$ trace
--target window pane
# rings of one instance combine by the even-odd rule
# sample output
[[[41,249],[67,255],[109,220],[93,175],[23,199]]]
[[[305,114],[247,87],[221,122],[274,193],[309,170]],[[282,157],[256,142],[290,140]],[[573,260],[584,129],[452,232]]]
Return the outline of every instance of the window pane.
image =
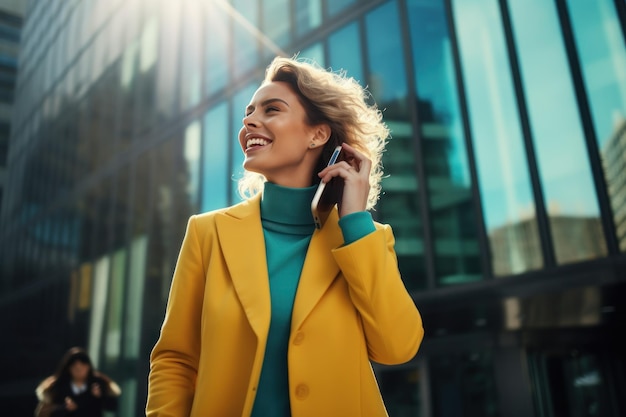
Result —
[[[321,0],[295,0],[295,8],[296,32],[299,36],[307,33],[321,24],[322,19],[321,4]]]
[[[348,76],[352,77],[362,83],[364,82],[363,71],[363,63],[361,53],[361,45],[359,33],[359,27],[357,22],[353,22],[337,31],[329,37],[328,44],[330,64],[334,71],[342,69],[347,71]]]
[[[90,323],[89,330],[89,338],[88,351],[93,363],[94,367],[99,367],[100,354],[101,350],[105,316],[106,302],[108,297],[110,257],[105,256],[96,261],[93,279],[94,280],[93,291],[91,295],[92,299]]]
[[[209,110],[204,117],[203,138],[203,186],[201,210],[203,212],[224,207],[228,205],[228,191],[230,183],[230,179],[228,167],[228,152],[230,139],[228,125],[228,110],[227,103],[224,102]]]
[[[233,76],[236,78],[250,70],[256,66],[258,62],[258,46],[259,40],[256,36],[262,36],[260,32],[255,32],[254,29],[258,27],[258,2],[253,0],[232,0],[234,10],[231,14],[233,21],[233,45],[232,49],[233,59]]]
[[[200,175],[199,174],[200,167],[201,139],[201,126],[200,121],[196,120],[191,123],[185,130],[184,151],[184,161],[186,189],[190,209],[192,213],[198,212],[198,200]]]
[[[432,400],[434,416],[496,417],[500,415],[497,402],[497,394],[493,372],[493,361],[491,351],[476,351],[465,354],[438,356],[429,360],[430,368]]]
[[[493,273],[497,276],[515,274],[542,267],[543,263],[536,219],[536,210],[529,177],[527,160],[520,128],[520,122],[512,85],[500,16],[496,0],[453,0],[454,12],[470,117],[471,128],[477,162],[477,169],[486,226],[490,241]]]
[[[195,106],[201,100],[202,66],[203,62],[202,57],[202,43],[204,43],[202,28],[203,24],[201,9],[202,5],[194,1],[188,1],[184,3],[183,12],[184,29],[182,38],[182,70],[180,92],[180,105],[182,110]]]
[[[394,229],[399,266],[408,288],[425,288],[424,259],[422,228],[419,213],[419,203],[413,133],[407,110],[407,87],[404,58],[402,52],[402,40],[399,29],[399,19],[397,5],[394,1],[387,3],[368,14],[365,19],[367,36],[370,76],[368,83],[380,109],[385,109],[383,114],[386,122],[390,128],[392,137],[389,141],[383,159],[386,177],[382,182],[383,192],[376,213],[381,221],[391,224]]]
[[[421,375],[426,374],[419,372],[418,368],[412,367],[408,369],[391,369],[383,371],[379,377],[381,388],[381,393],[385,402],[385,405],[390,416],[399,417],[421,417],[422,403],[420,396],[419,384]]]
[[[106,325],[107,329],[105,338],[104,353],[107,365],[111,366],[117,361],[120,356],[121,350],[121,345],[123,310],[125,271],[127,254],[126,249],[120,249],[113,254],[112,259],[110,283],[107,311],[107,316]]]
[[[520,67],[524,84],[532,133],[557,262],[563,263],[605,256],[606,246],[600,218],[600,214],[583,132],[559,25],[555,3],[538,0],[509,0],[515,38],[520,56]]]
[[[160,6],[161,33],[165,35],[159,38],[160,43],[158,56],[159,60],[157,74],[157,114],[161,117],[168,119],[177,114],[176,103],[179,88],[178,83],[180,38],[181,12],[181,3],[167,0],[162,0]]]
[[[325,66],[324,51],[322,43],[316,43],[302,50],[298,57],[303,58],[309,59],[313,61],[323,67]]]
[[[582,72],[589,101],[597,140],[602,158],[618,235],[619,244],[622,251],[626,251],[626,177],[623,173],[626,166],[626,161],[623,156],[626,150],[626,48],[616,9],[612,0],[581,1],[567,0],[575,39],[582,67]]]
[[[276,44],[281,47],[285,46],[290,41],[290,15],[289,17],[290,6],[288,0],[265,0],[260,2],[262,6],[263,20],[263,24],[264,28],[263,33]]]
[[[206,63],[205,68],[206,74],[205,89],[208,96],[225,87],[229,79],[229,68],[227,64],[228,60],[228,20],[227,15],[222,7],[212,6],[211,7],[205,6],[204,11],[205,31],[203,44],[206,51]]]
[[[131,244],[129,261],[130,263],[129,271],[128,290],[125,321],[124,328],[125,333],[124,344],[124,353],[126,358],[131,359],[138,359],[140,354],[142,313],[144,304],[144,289],[146,277],[146,265],[147,239],[146,235],[141,235],[134,238]]]
[[[454,70],[444,3],[426,4],[418,0],[409,0],[408,9],[418,100],[418,114],[423,142],[424,163],[430,197],[429,206],[433,227],[435,270],[438,284],[443,285],[479,280],[482,276],[475,212],[472,200],[470,175],[454,74]]]
[[[355,0],[326,0],[326,5],[328,13],[330,16],[334,16],[334,15],[339,13],[355,2]]]

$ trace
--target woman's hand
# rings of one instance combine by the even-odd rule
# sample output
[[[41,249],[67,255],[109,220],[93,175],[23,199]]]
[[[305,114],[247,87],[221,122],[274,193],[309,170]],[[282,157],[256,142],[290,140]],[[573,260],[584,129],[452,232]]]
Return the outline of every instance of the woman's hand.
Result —
[[[99,384],[95,383],[93,383],[91,388],[91,392],[94,397],[99,398],[102,396],[102,392]]]
[[[366,210],[370,187],[369,182],[369,178],[371,167],[371,161],[364,155],[346,143],[343,143],[343,160],[333,165],[327,167],[318,174],[323,182],[327,182],[336,177],[341,177],[344,181],[344,186],[342,198],[338,205],[340,217],[353,213]]]
[[[78,408],[76,404],[70,397],[66,397],[65,400],[65,408],[69,411],[74,411]]]

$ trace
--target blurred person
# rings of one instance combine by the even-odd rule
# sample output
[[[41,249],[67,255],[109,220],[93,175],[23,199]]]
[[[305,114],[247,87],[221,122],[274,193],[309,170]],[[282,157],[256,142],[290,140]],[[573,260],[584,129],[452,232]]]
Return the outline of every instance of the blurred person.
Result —
[[[398,365],[414,358],[424,335],[421,317],[400,276],[391,227],[373,222],[370,211],[379,197],[382,174],[381,156],[389,132],[376,105],[368,105],[369,95],[354,79],[298,59],[275,58],[266,70],[266,76],[246,108],[238,140],[245,157],[239,188],[246,201],[230,207],[190,217],[177,263],[161,332],[152,352],[146,413],[148,417],[260,416],[275,417],[383,417],[387,414],[370,362]],[[322,228],[316,229],[311,212],[311,202],[320,180],[326,182],[340,176],[344,184],[342,197]],[[342,145],[345,160],[327,167],[328,159],[337,145]]]
[[[77,346],[68,350],[60,362],[56,373],[46,379],[37,387],[36,392],[39,402],[34,417],[102,417],[104,410],[113,411],[117,410],[117,399],[121,393],[119,386],[105,374],[95,371],[90,358],[85,350]]]

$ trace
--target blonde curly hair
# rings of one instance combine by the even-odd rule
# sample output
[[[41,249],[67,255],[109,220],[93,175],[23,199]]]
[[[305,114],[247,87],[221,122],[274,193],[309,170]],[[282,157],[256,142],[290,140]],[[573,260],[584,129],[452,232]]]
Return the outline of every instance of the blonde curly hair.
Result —
[[[383,175],[383,169],[381,160],[386,141],[390,131],[382,119],[382,114],[375,104],[368,104],[368,100],[372,101],[370,93],[352,78],[347,77],[345,71],[335,72],[323,69],[314,62],[296,58],[276,57],[267,68],[262,86],[271,82],[287,82],[299,98],[307,116],[306,122],[311,126],[324,123],[331,128],[331,137],[324,146],[314,174],[313,184],[318,183],[319,179],[316,174],[324,168],[335,147],[345,142],[367,156],[373,162],[369,180],[370,186],[367,209],[373,208],[377,202],[381,191],[380,183]],[[244,198],[248,198],[262,191],[265,179],[261,174],[246,171],[238,184],[239,193]]]

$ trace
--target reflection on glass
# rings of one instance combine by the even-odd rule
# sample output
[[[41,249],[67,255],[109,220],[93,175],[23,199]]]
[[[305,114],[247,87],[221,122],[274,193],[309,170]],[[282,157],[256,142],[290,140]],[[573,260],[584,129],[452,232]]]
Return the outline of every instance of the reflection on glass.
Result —
[[[295,23],[296,34],[299,36],[303,35],[320,25],[322,21],[321,0],[295,0]]]
[[[290,39],[290,5],[288,0],[265,0],[259,3],[261,3],[263,17],[263,33],[271,39],[276,44],[281,47],[286,45]]]
[[[183,150],[185,163],[186,179],[186,190],[190,207],[193,212],[197,212],[199,200],[200,168],[201,142],[201,125],[199,120],[194,120],[185,130],[184,148]]]
[[[149,211],[152,207],[151,194],[151,164],[150,153],[144,153],[133,163],[134,173],[134,180],[132,196],[132,202],[130,206],[132,210],[132,222],[130,234],[134,236],[147,233]]]
[[[612,354],[605,352],[556,351],[551,353],[541,352],[534,352],[529,355],[529,369],[535,392],[534,398],[535,408],[540,415],[551,416],[593,417],[615,416],[620,415],[617,411],[618,403],[612,398],[612,393],[620,392],[621,380],[613,375],[612,368],[619,369],[621,360],[616,360]]]
[[[127,359],[135,359],[139,358],[140,352],[142,313],[144,302],[144,287],[146,276],[146,262],[147,246],[148,240],[146,235],[142,235],[133,239],[130,249],[129,265],[129,274],[126,303],[126,311],[124,329],[124,354]]]
[[[135,76],[137,71],[135,66],[137,61],[136,58],[139,52],[139,44],[136,42],[131,42],[126,46],[121,59],[121,65],[120,86],[124,89],[129,89]]]
[[[424,164],[430,198],[429,205],[433,231],[435,272],[438,284],[445,285],[478,280],[482,278],[475,215],[471,192],[471,181],[457,93],[449,34],[444,4],[426,4],[417,0],[411,0],[407,3],[418,100],[417,104],[424,157]]]
[[[229,138],[228,107],[226,102],[222,102],[208,111],[204,116],[203,135],[202,190],[202,198],[201,211],[204,212],[228,206],[228,199],[230,176],[228,164],[228,156],[229,142],[234,139]]]
[[[509,0],[515,38],[520,56],[520,66],[528,107],[531,128],[550,225],[557,262],[563,263],[605,256],[606,247],[589,160],[562,38],[555,4],[538,0]]]
[[[535,204],[530,183],[527,160],[521,133],[519,116],[513,89],[497,1],[493,0],[453,0],[454,12],[467,97],[484,216],[490,243],[493,273],[497,276],[515,274],[542,267],[543,263],[537,228]]]
[[[105,338],[104,353],[107,361],[113,361],[120,357],[121,351],[122,325],[122,317],[123,309],[125,272],[126,262],[126,249],[121,249],[113,253],[110,282],[110,295],[108,301],[106,325],[107,329]]]
[[[122,387],[122,391],[124,394],[120,398],[119,416],[131,416],[137,413],[136,407],[137,395],[137,380],[133,378],[125,381]]]
[[[216,7],[211,3],[206,3],[204,10],[204,22],[205,30],[202,43],[205,49],[206,58],[205,69],[205,90],[207,95],[210,95],[226,86],[229,80],[228,61],[228,44],[226,41],[229,31],[228,23],[229,19],[223,7]]]
[[[308,60],[311,60],[323,67],[325,66],[324,51],[322,43],[316,43],[302,50],[298,56],[300,58],[304,58]]]
[[[363,63],[361,53],[361,45],[359,31],[359,26],[357,22],[353,22],[330,35],[328,40],[329,64],[333,70],[345,70],[349,76],[362,83],[364,82],[363,71]]]
[[[87,310],[91,305],[92,283],[92,277],[93,265],[90,263],[85,263],[80,266],[79,273],[79,290],[77,304],[77,309],[81,311]]]
[[[626,46],[614,2],[610,0],[582,1],[567,0],[575,40],[582,67],[582,73],[588,98],[596,136],[602,159],[615,222],[618,232],[619,245],[622,251],[626,251],[626,177],[623,173],[626,168],[626,159],[622,157],[626,149]]]
[[[381,372],[380,379],[381,392],[388,414],[395,417],[422,417],[420,392],[419,388],[420,378],[420,371],[416,368],[412,367],[408,369],[391,369]]]
[[[327,11],[330,16],[334,16],[334,15],[339,13],[355,2],[355,0],[326,0],[326,5]]]
[[[370,90],[380,109],[384,109],[384,118],[390,129],[392,138],[388,141],[387,150],[382,158],[387,177],[382,182],[383,194],[375,212],[380,220],[393,226],[396,239],[396,250],[399,261],[399,266],[408,289],[425,288],[423,239],[419,211],[418,185],[416,175],[416,164],[413,143],[413,133],[407,110],[407,86],[401,36],[399,28],[399,16],[396,2],[392,1],[382,5],[365,16],[368,51],[368,63],[371,74],[368,83]]]
[[[150,16],[144,24],[140,37],[140,61],[139,66],[142,73],[146,72],[155,65],[158,57],[158,19],[154,16]]]
[[[159,118],[169,118],[177,115],[176,100],[178,96],[178,85],[179,59],[181,24],[181,11],[182,3],[178,2],[172,2],[168,0],[161,0],[157,7],[160,12],[160,21],[161,33],[166,34],[160,37],[159,51],[158,56],[159,60],[157,76],[156,97],[158,101],[155,103],[157,108],[157,114]]]
[[[107,297],[108,299],[109,280],[110,256],[104,256],[96,261],[94,269],[92,301],[91,316],[89,330],[89,334],[88,351],[95,367],[98,368],[104,325]]]
[[[480,351],[454,355],[436,356],[429,360],[430,369],[433,412],[434,416],[494,417],[499,416],[496,388],[493,372],[493,359],[490,351]]]
[[[226,139],[230,144],[232,150],[231,153],[232,157],[231,164],[231,198],[230,205],[241,200],[238,190],[238,186],[237,182],[243,175],[244,171],[243,167],[244,155],[238,140],[238,134],[243,125],[242,120],[245,114],[245,109],[259,85],[261,83],[256,81],[249,84],[233,96],[232,101],[231,133]]]
[[[233,56],[233,64],[232,71],[235,78],[254,68],[258,62],[258,47],[259,41],[256,36],[258,32],[254,31],[254,28],[258,28],[258,12],[259,2],[255,0],[233,0],[232,3],[234,9],[231,14],[232,18],[233,33],[232,38],[232,47],[231,52]]]
[[[137,100],[137,108],[138,116],[121,128],[121,135],[125,136],[133,131],[138,135],[140,135],[153,126],[155,114],[156,91],[155,87],[159,46],[159,21],[157,17],[151,14],[145,20],[139,36],[139,65],[140,76],[136,78]],[[128,96],[135,92],[127,92],[125,91],[121,94]],[[122,115],[123,120],[129,117]],[[133,100],[127,97],[126,100]]]
[[[184,29],[182,39],[182,64],[180,92],[180,105],[182,110],[195,106],[199,101],[201,97],[202,69],[203,59],[202,61],[203,25],[200,2],[190,1],[185,1],[183,8],[183,13]]]

